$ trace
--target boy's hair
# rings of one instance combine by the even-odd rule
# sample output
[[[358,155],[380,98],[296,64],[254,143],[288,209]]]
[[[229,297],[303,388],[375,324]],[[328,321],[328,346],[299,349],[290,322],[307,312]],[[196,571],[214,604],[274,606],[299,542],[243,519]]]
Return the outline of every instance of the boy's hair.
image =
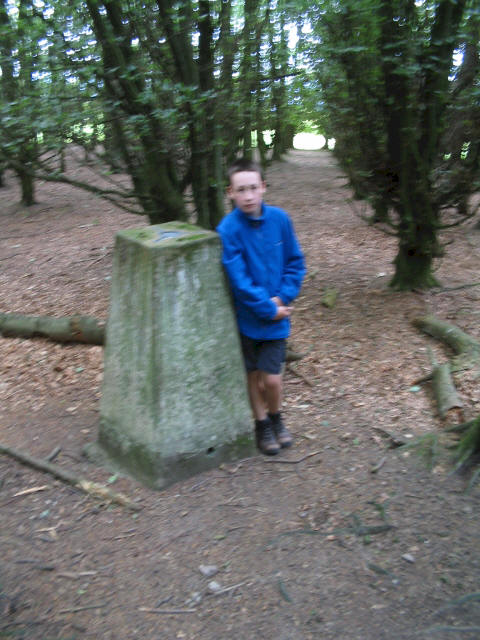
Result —
[[[264,175],[261,166],[257,163],[251,160],[244,158],[239,158],[234,161],[228,170],[228,175],[229,183],[231,183],[232,176],[237,173],[246,171],[251,172],[255,172],[259,174],[263,182],[264,180]]]

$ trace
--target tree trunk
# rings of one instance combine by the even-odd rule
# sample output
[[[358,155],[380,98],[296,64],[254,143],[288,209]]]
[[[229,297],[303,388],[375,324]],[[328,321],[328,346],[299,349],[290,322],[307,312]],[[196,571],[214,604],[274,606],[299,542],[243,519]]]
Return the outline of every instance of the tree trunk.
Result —
[[[254,98],[253,93],[256,89],[256,62],[255,58],[256,48],[256,35],[255,28],[257,19],[258,3],[253,0],[245,0],[244,7],[244,12],[245,20],[243,34],[244,51],[241,66],[241,70],[243,91],[241,107],[242,111],[242,133],[243,147],[242,152],[244,158],[252,159],[253,155],[252,140],[252,133],[254,117]]]
[[[219,90],[218,98],[221,103],[221,108],[223,116],[220,120],[219,125],[221,129],[220,136],[223,142],[223,154],[229,167],[232,164],[237,155],[240,136],[239,131],[239,113],[238,104],[231,98],[234,94],[234,77],[233,68],[235,56],[236,42],[232,32],[232,5],[231,0],[222,0],[220,19],[220,36],[218,42],[218,48],[222,58],[221,71],[219,81]]]
[[[396,290],[427,289],[438,284],[432,272],[432,261],[439,254],[437,236],[439,221],[439,208],[435,201],[435,194],[433,172],[439,151],[440,141],[445,125],[444,115],[454,40],[449,35],[455,32],[463,12],[464,0],[454,3],[449,0],[438,1],[432,29],[432,42],[422,69],[425,80],[417,87],[419,106],[412,99],[412,79],[402,72],[405,65],[405,36],[401,23],[396,17],[394,4],[385,0],[380,1],[382,66],[386,93],[389,99],[385,104],[384,114],[387,137],[387,176],[390,181],[390,189],[384,193],[389,194],[391,207],[398,213],[400,220],[398,227],[399,247],[395,262],[396,272],[390,284]],[[405,18],[409,19],[414,6],[406,4]]]
[[[370,224],[375,224],[389,221],[388,211],[389,212],[388,206],[386,200],[382,198],[377,196],[373,196],[371,204],[374,212],[369,221]]]
[[[178,78],[190,94],[196,93],[199,97],[210,94],[208,100],[201,101],[188,98],[184,103],[189,125],[190,169],[192,189],[197,215],[197,223],[206,228],[215,228],[223,214],[223,183],[222,160],[218,127],[216,123],[216,105],[214,74],[213,22],[210,13],[210,3],[205,0],[200,0],[198,24],[193,25],[194,13],[191,2],[183,2],[178,10],[178,19],[173,21],[173,11],[170,3],[165,0],[157,0],[157,4],[172,56]],[[194,30],[199,32],[199,49],[198,58],[192,47],[191,34]]]
[[[389,286],[396,290],[426,289],[440,285],[432,273],[433,263],[433,256],[431,251],[429,242],[422,246],[420,238],[417,244],[414,240],[408,243],[400,243],[398,249],[397,255],[394,261],[395,267],[395,273],[389,284]]]
[[[152,224],[186,218],[186,209],[173,166],[173,163],[162,141],[166,137],[160,119],[155,116],[156,105],[151,101],[145,101],[146,85],[144,76],[140,73],[132,75],[132,68],[141,68],[137,53],[132,44],[131,34],[120,4],[109,0],[104,2],[102,6],[94,0],[86,0],[86,5],[92,20],[92,25],[97,41],[103,52],[104,75],[101,79],[104,83],[106,97],[111,101],[107,108],[111,113],[117,132],[116,143],[121,143],[124,160],[134,184],[136,195],[149,219]]]
[[[23,205],[27,206],[31,206],[35,203],[34,194],[34,179],[31,173],[18,169],[17,168],[16,173],[19,179],[21,188],[21,201]]]

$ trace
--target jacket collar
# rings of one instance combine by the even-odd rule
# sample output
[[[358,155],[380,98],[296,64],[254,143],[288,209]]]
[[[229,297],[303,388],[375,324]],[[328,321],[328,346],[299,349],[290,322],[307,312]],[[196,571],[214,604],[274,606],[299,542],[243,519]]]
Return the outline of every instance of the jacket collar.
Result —
[[[266,213],[266,206],[262,201],[260,216],[256,217],[251,216],[245,213],[244,211],[237,207],[237,211],[240,217],[246,221],[246,222],[253,227],[258,227],[262,225],[265,221]]]

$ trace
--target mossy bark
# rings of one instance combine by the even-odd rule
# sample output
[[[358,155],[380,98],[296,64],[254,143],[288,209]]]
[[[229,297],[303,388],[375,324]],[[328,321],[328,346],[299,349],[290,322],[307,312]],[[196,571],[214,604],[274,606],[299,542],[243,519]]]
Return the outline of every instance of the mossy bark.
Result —
[[[436,240],[433,231],[431,234],[415,234],[415,238],[402,242],[400,242],[397,255],[394,261],[395,267],[395,273],[389,285],[392,288],[396,290],[428,289],[439,285],[439,283],[433,274],[433,261],[437,252],[435,248]]]
[[[480,343],[458,327],[450,323],[448,323],[432,315],[427,315],[413,320],[414,325],[429,335],[441,341],[450,347],[454,352],[456,356],[452,364],[456,368],[463,366],[472,366],[477,365],[480,361]]]
[[[438,409],[441,419],[446,418],[451,409],[460,409],[463,405],[454,386],[450,371],[450,365],[447,363],[436,366],[432,374],[433,388]]]

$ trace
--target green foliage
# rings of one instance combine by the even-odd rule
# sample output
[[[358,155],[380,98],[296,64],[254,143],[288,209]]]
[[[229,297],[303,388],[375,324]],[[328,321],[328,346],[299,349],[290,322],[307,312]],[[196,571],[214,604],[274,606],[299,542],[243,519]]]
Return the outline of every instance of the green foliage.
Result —
[[[16,5],[4,2],[1,6],[0,56],[1,60],[0,133],[4,160],[16,171],[43,178],[68,180],[62,155],[67,145],[81,146],[106,172],[121,171],[129,174],[132,184],[126,206],[131,210],[133,196],[154,223],[186,216],[185,193],[190,184],[198,223],[213,227],[223,212],[223,166],[239,153],[250,153],[252,131],[275,130],[273,153],[279,156],[289,148],[298,123],[305,118],[298,79],[291,75],[300,55],[289,46],[287,35],[294,24],[301,30],[304,8],[301,3],[281,0],[273,6],[268,0],[257,3],[247,0],[191,0],[173,5],[165,0],[148,0],[142,3],[84,0],[39,2],[23,0]],[[272,153],[259,136],[259,148],[266,163]],[[126,193],[106,191],[99,188],[98,193],[117,199]]]
[[[0,3],[0,161],[14,169],[28,192],[28,178],[61,179],[93,190],[92,185],[71,181],[64,161],[67,145],[81,147],[111,181],[116,171],[129,174],[132,184],[94,189],[132,211],[147,213],[153,223],[192,216],[203,226],[214,227],[223,212],[224,167],[238,154],[253,154],[253,132],[274,131],[271,146],[257,134],[257,150],[264,165],[291,149],[294,134],[309,120],[328,138],[336,138],[335,153],[348,175],[357,197],[370,200],[376,215],[400,239],[395,287],[431,286],[431,262],[439,252],[437,237],[444,208],[457,208],[460,218],[468,216],[468,196],[478,185],[480,154],[480,85],[478,75],[478,13],[470,0],[442,0],[436,4],[378,0],[307,1],[193,0],[173,4],[165,0],[139,2],[82,0],[40,2],[35,0]],[[452,52],[463,49],[463,65],[452,69]],[[414,284],[412,274],[422,272]]]
[[[439,436],[435,433],[428,433],[415,439],[400,448],[400,452],[412,450],[424,460],[429,470],[433,469],[438,460],[439,454]]]
[[[470,461],[475,455],[480,453],[480,416],[475,419],[465,424],[465,430],[455,450],[454,459],[455,465],[455,469],[458,469]]]
[[[466,468],[473,463],[478,462],[477,458],[480,453],[480,416],[470,421],[459,425],[455,425],[445,430],[448,433],[461,433],[460,440],[454,445],[448,447],[453,450],[453,454],[451,458],[448,462],[453,465],[453,472]],[[429,470],[432,470],[441,458],[445,458],[445,453],[447,446],[445,439],[441,437],[438,433],[428,433],[415,439],[400,448],[401,452],[412,450],[424,460]],[[477,481],[480,475],[480,469],[474,468],[467,486],[466,492],[470,491]]]
[[[397,289],[427,288],[437,284],[432,274],[432,262],[441,252],[437,234],[444,225],[441,217],[446,209],[456,209],[458,214],[454,224],[473,214],[468,209],[468,197],[478,186],[479,164],[478,130],[480,111],[474,100],[479,78],[478,49],[478,12],[469,11],[470,2],[443,0],[434,4],[384,0],[334,1],[313,4],[309,14],[315,29],[316,41],[312,42],[312,59],[316,58],[315,72],[325,102],[319,119],[328,136],[336,139],[335,153],[348,176],[357,198],[369,200],[374,212],[373,222],[380,222],[399,239],[396,271],[391,285]],[[461,46],[465,51],[463,63],[452,78],[454,53]]]

